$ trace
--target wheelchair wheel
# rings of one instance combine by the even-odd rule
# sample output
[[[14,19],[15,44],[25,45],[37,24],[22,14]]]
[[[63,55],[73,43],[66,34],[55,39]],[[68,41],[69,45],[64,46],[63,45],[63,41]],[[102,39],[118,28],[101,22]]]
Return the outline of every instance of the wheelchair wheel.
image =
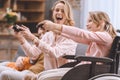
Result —
[[[108,73],[104,73],[106,74],[101,74],[93,77],[88,80],[120,80],[120,75],[116,74]]]

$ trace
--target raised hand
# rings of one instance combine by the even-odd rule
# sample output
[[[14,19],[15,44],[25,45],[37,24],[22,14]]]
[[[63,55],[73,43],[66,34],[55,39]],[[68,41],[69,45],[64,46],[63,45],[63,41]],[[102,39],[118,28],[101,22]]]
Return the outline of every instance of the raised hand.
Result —
[[[54,22],[47,20],[45,20],[39,23],[40,24],[44,25],[41,27],[46,30],[50,30],[56,33],[60,34],[62,30],[62,25],[61,24],[53,23]]]

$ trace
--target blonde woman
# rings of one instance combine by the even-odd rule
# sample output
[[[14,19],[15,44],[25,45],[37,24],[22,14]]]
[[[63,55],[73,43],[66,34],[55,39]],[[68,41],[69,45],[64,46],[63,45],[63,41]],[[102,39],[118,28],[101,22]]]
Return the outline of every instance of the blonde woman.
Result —
[[[50,21],[48,21],[46,20],[40,23],[44,24],[43,27],[46,30],[50,30],[58,34],[61,34],[63,36],[73,40],[79,43],[83,43],[88,45],[88,48],[85,55],[87,56],[100,57],[104,57],[110,55],[107,53],[109,53],[111,46],[112,43],[115,36],[116,36],[116,32],[114,28],[110,22],[109,16],[104,12],[100,11],[91,11],[93,12],[89,12],[89,17],[88,15],[87,23],[86,28],[87,26],[88,31],[74,27],[72,27],[70,26],[57,24]],[[56,70],[47,71],[46,73],[49,73],[47,74],[42,73],[38,76],[38,80],[51,80],[55,79],[56,80],[60,80],[61,78],[69,69],[64,69],[64,72],[63,69],[58,69]],[[36,43],[38,43],[37,41]]]
[[[76,48],[77,44],[72,40],[62,36],[59,34],[57,34],[51,31],[46,32],[42,37],[42,39],[38,39],[37,37],[33,35],[27,27],[23,26],[24,27],[19,27],[23,30],[19,32],[16,32],[16,36],[19,40],[27,56],[29,56],[32,60],[33,58],[33,60],[38,58],[38,56],[42,53],[44,53],[44,69],[46,70],[55,69],[64,64],[68,62],[69,62],[69,61],[63,58],[62,57],[62,56],[67,54],[70,55],[74,55],[75,53]],[[61,25],[63,24],[71,26],[74,26],[74,22],[70,5],[69,4],[66,0],[59,0],[53,5],[52,12],[53,10],[52,17],[54,22]],[[21,80],[21,78],[25,78],[23,79],[29,80],[29,78],[32,79],[32,75],[34,77],[33,73],[30,73],[30,76],[29,73],[26,73],[26,77],[27,76],[26,78],[24,74],[20,79],[20,77],[18,77],[22,74],[21,73],[12,75],[12,76],[10,75],[11,71],[8,72],[4,73],[1,73],[1,79],[3,80],[7,79],[8,80]],[[27,40],[28,39],[32,41],[34,45],[30,45]],[[38,26],[40,29],[39,25]],[[39,43],[36,43],[37,42]],[[15,75],[17,76],[14,76]]]

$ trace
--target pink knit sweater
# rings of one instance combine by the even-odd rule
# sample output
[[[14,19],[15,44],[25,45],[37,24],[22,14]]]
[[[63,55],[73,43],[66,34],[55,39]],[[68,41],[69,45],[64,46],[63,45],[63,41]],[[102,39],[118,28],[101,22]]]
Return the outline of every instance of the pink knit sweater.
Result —
[[[110,33],[105,32],[101,32],[97,31],[99,32],[94,32],[86,31],[82,29],[79,29],[75,27],[69,27],[65,25],[63,25],[62,31],[62,35],[71,39],[79,43],[83,43],[88,45],[88,48],[86,52],[86,56],[92,56],[99,57],[103,57],[107,56],[111,47],[111,45],[113,41],[112,37],[108,34]]]

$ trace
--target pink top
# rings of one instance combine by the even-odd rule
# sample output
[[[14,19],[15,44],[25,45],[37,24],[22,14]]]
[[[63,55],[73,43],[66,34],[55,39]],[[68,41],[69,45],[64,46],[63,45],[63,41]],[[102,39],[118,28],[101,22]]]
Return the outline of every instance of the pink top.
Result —
[[[43,52],[44,54],[44,62],[45,70],[56,68],[62,65],[67,62],[69,61],[67,60],[62,58],[61,56],[66,55],[64,54],[71,55],[75,55],[75,52],[77,44],[73,41],[62,36],[58,35],[57,34],[56,38],[54,33],[50,31],[51,32],[48,32],[44,35],[43,36],[39,43],[40,43],[38,47],[37,47],[34,45],[30,45],[27,41],[22,45],[23,49],[26,53],[25,54],[33,59],[37,59],[39,55]]]
[[[93,32],[87,31],[80,29],[79,29],[75,27],[69,27],[65,25],[63,25],[62,34],[62,35],[67,37],[79,43],[83,43],[88,45],[88,48],[86,52],[86,56],[92,56],[99,57],[103,57],[107,56],[111,47],[111,45],[113,41],[112,37],[108,34],[110,33],[104,32]]]

